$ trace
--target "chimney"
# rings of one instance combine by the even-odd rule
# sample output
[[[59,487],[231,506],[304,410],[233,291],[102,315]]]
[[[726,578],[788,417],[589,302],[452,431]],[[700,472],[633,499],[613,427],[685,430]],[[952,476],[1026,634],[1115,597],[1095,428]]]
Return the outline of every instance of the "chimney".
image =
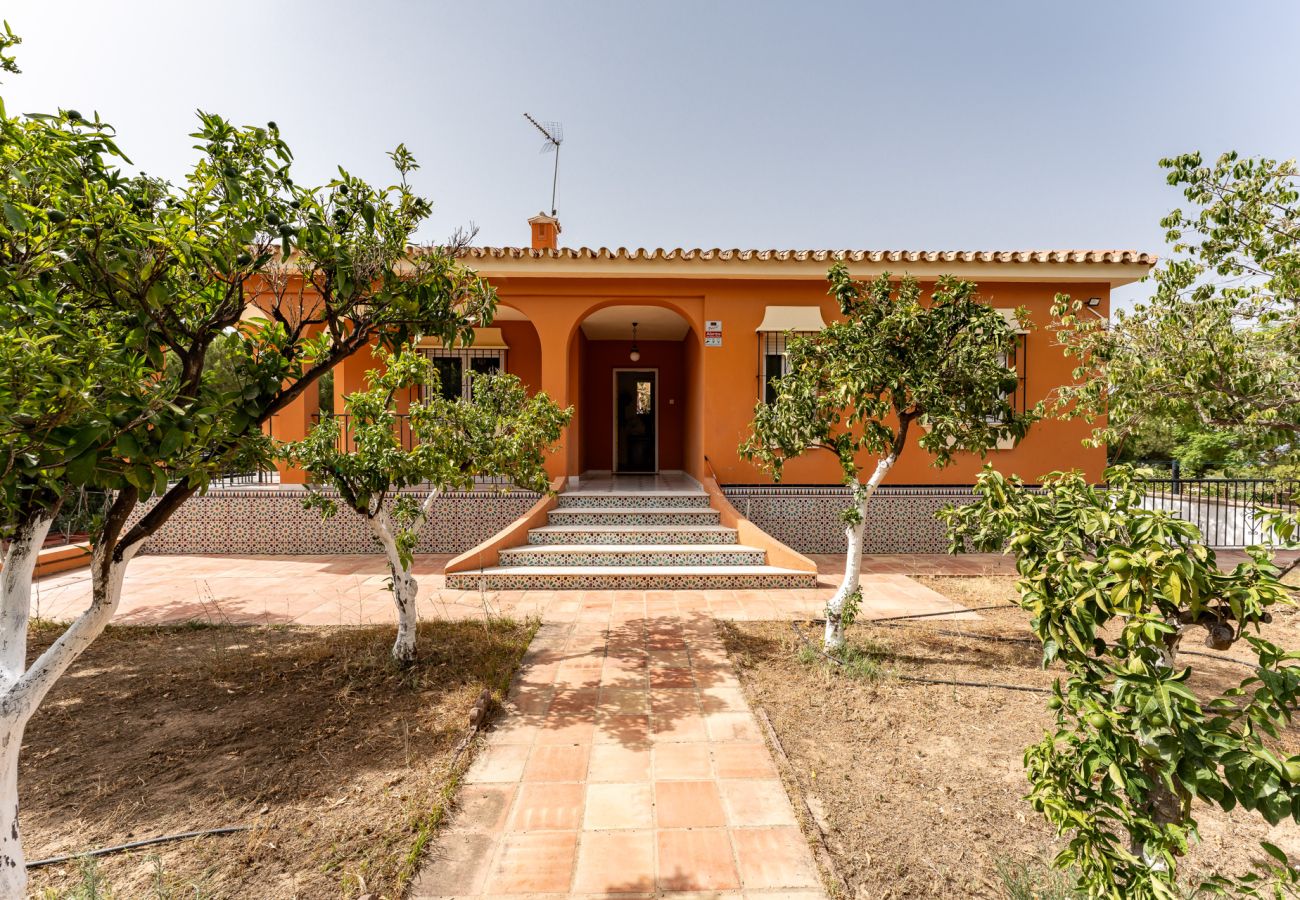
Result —
[[[539,212],[539,214],[529,219],[528,222],[531,228],[531,247],[536,250],[556,250],[558,245],[558,235],[561,230],[559,221],[556,217]]]

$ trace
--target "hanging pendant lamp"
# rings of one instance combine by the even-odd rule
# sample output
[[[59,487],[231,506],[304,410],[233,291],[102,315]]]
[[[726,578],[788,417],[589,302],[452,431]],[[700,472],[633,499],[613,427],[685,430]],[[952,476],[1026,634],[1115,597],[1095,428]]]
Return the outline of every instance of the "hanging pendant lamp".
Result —
[[[639,361],[641,357],[637,343],[636,332],[638,323],[634,321],[632,324],[632,344],[629,356],[629,359],[633,362]]]

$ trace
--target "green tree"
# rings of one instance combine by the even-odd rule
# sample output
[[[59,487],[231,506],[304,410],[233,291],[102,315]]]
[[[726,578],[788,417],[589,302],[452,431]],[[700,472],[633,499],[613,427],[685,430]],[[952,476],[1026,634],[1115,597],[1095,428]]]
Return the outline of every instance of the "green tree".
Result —
[[[1300,456],[1300,207],[1296,163],[1224,155],[1209,166],[1195,153],[1162,160],[1170,184],[1181,188],[1190,208],[1173,210],[1162,222],[1173,253],[1153,272],[1154,296],[1127,313],[1120,310],[1109,324],[1083,312],[1081,301],[1059,294],[1055,307],[1057,335],[1078,362],[1074,383],[1059,391],[1060,410],[1072,415],[1110,418],[1095,434],[1095,441],[1118,444],[1157,421],[1193,434],[1211,432],[1230,437],[1233,448],[1249,457],[1283,461]]]
[[[387,559],[399,627],[391,655],[399,666],[415,660],[418,584],[412,574],[413,553],[438,497],[448,490],[472,489],[476,478],[503,477],[526,490],[548,491],[545,454],[571,418],[572,409],[560,410],[544,392],[531,397],[515,375],[473,375],[469,398],[445,399],[438,388],[438,374],[427,358],[407,347],[395,354],[379,351],[380,368],[367,373],[369,389],[347,395],[348,435],[342,435],[337,417],[325,417],[303,441],[285,447],[285,456],[309,472],[314,486],[305,503],[320,510],[325,519],[337,514],[339,503],[363,518]],[[397,402],[412,389],[423,389],[424,398],[410,402],[408,420],[412,447],[404,448],[397,411]],[[322,493],[320,487],[333,489],[338,498]],[[419,488],[420,499],[403,489]]]
[[[945,511],[956,549],[1008,550],[1016,556],[1019,602],[1043,648],[1043,664],[1061,664],[1066,674],[1056,681],[1049,707],[1055,711],[1056,728],[1025,753],[1031,803],[1069,842],[1054,863],[1078,872],[1080,890],[1088,896],[1136,900],[1184,897],[1177,883],[1177,861],[1197,835],[1196,809],[1205,804],[1252,810],[1273,825],[1289,817],[1300,823],[1300,756],[1286,756],[1276,740],[1300,697],[1300,653],[1288,652],[1258,635],[1259,624],[1270,621],[1270,607],[1292,601],[1267,553],[1255,547],[1230,573],[1223,573],[1195,527],[1166,511],[1145,509],[1143,491],[1128,468],[1109,469],[1106,488],[1091,486],[1081,473],[1055,474],[1038,491],[986,468],[978,482],[975,503]],[[1252,673],[1234,687],[1212,697],[1188,686],[1194,671],[1178,650],[1192,631],[1203,632],[1207,648],[1220,652],[1243,640],[1250,652]],[[1280,863],[1269,871],[1213,878],[1205,887],[1216,892],[1272,896],[1300,880],[1277,847],[1263,846]]]
[[[829,271],[830,290],[844,318],[814,335],[789,341],[789,373],[778,380],[775,401],[756,405],[751,438],[739,448],[743,456],[768,467],[779,482],[785,461],[814,449],[832,451],[841,466],[843,481],[852,491],[853,505],[843,513],[848,552],[843,582],[828,604],[825,643],[828,650],[842,647],[845,622],[851,622],[858,604],[863,531],[870,499],[905,449],[912,425],[921,427],[919,445],[933,456],[934,466],[947,466],[958,452],[987,453],[1003,438],[1020,439],[1027,429],[1032,415],[1018,412],[1011,401],[1018,381],[1009,364],[1017,336],[1000,313],[977,299],[975,284],[941,276],[926,303],[915,278],[896,280],[885,274],[868,284],[853,280],[842,264]],[[875,458],[869,477],[863,478],[864,459]]]
[[[399,183],[378,190],[344,172],[320,189],[301,187],[290,178],[291,154],[275,126],[236,128],[215,115],[199,114],[199,160],[181,185],[119,172],[111,129],[70,109],[53,116],[12,117],[0,107],[0,292],[0,333],[1,531],[7,542],[0,616],[0,896],[21,896],[25,882],[16,781],[23,727],[56,681],[102,631],[118,608],[126,567],[144,543],[186,500],[226,470],[267,462],[271,448],[262,427],[339,361],[372,341],[394,347],[424,333],[450,342],[469,339],[474,325],[491,320],[494,292],[444,248],[412,249],[412,236],[430,208],[406,183],[415,162],[401,146],[393,153]],[[92,529],[92,604],[30,665],[26,659],[26,628],[34,557],[64,496],[80,487],[111,492],[112,500]],[[207,367],[211,348],[232,333],[240,340],[224,348],[220,373]],[[240,322],[250,294],[268,314],[263,322]],[[14,41],[0,35],[0,58]]]

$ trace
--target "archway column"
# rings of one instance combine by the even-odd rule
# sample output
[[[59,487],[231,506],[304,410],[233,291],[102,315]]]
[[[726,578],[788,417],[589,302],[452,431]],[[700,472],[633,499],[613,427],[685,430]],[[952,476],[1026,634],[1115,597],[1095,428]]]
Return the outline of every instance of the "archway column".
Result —
[[[577,458],[580,409],[578,409],[578,361],[569,340],[573,324],[568,320],[533,319],[541,345],[540,388],[560,407],[574,406],[574,417],[547,458],[547,472],[553,477],[579,474]]]

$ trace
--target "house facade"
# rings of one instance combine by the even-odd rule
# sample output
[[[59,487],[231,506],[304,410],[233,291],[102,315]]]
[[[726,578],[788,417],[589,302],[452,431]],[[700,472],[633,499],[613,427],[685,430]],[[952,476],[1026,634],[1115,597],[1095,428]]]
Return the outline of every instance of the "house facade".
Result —
[[[1062,292],[1086,301],[1098,316],[1108,315],[1111,289],[1143,278],[1155,260],[1145,254],[1128,251],[907,252],[728,250],[617,250],[559,247],[559,221],[542,214],[531,219],[531,247],[470,248],[463,261],[493,283],[501,301],[495,322],[477,332],[473,347],[423,346],[440,370],[444,390],[457,392],[470,371],[506,371],[576,412],[548,465],[552,475],[574,478],[595,470],[635,475],[676,470],[731,486],[772,485],[771,474],[739,458],[738,447],[747,438],[755,404],[764,398],[766,381],[783,370],[786,334],[814,331],[837,318],[838,310],[827,292],[826,272],[834,261],[844,261],[855,276],[864,280],[885,272],[913,275],[927,288],[943,273],[975,281],[982,300],[1008,313],[1025,306],[1036,326],[1021,335],[1015,365],[1021,380],[1014,402],[1029,408],[1069,379],[1072,366],[1046,327],[1055,295]],[[1020,443],[993,451],[989,459],[999,470],[1033,480],[1053,470],[1079,468],[1096,481],[1105,467],[1105,451],[1081,443],[1093,426],[1081,421],[1046,420],[1035,424]],[[984,461],[971,455],[940,471],[920,446],[909,447],[887,481],[893,485],[970,485]],[[840,483],[840,469],[830,454],[811,453],[788,464],[783,482],[797,487]],[[336,368],[334,409],[344,411],[344,395],[363,386],[366,371],[378,363],[364,350]],[[275,437],[290,440],[309,427],[318,408],[316,398],[305,398],[275,421]],[[304,473],[285,468],[282,482],[302,482]]]
[[[498,314],[465,348],[422,342],[449,397],[467,390],[471,372],[510,372],[575,414],[547,462],[556,492],[544,496],[490,486],[441,496],[416,550],[451,557],[443,566],[449,588],[664,588],[814,586],[819,564],[809,554],[844,552],[842,511],[849,501],[834,457],[817,451],[787,463],[782,484],[738,454],[771,378],[785,371],[788,335],[818,331],[839,316],[825,280],[829,266],[842,260],[856,278],[910,274],[928,288],[943,274],[975,281],[982,299],[1009,316],[1023,306],[1033,323],[1020,333],[1014,364],[1019,377],[1014,402],[1028,409],[1070,379],[1072,366],[1046,326],[1058,292],[1086,301],[1093,315],[1108,316],[1112,289],[1144,277],[1155,259],[1132,251],[915,252],[727,250],[615,250],[560,247],[558,220],[541,214],[530,220],[530,247],[468,248],[462,260],[496,287]],[[187,503],[149,543],[148,552],[355,554],[374,551],[365,523],[346,511],[325,522],[302,505],[305,473],[284,466],[275,484],[221,485]],[[936,511],[971,499],[971,487],[984,460],[970,454],[941,470],[920,446],[910,446],[871,503],[865,538],[865,553],[944,552],[948,541]],[[1083,446],[1092,424],[1050,419],[1035,423],[1021,441],[990,451],[989,461],[1000,470],[1032,481],[1054,470],[1079,469],[1096,482],[1104,474],[1105,450]],[[347,429],[346,399],[380,363],[364,349],[334,369],[333,408]],[[320,415],[319,392],[308,392],[271,422],[277,441],[303,437]]]

